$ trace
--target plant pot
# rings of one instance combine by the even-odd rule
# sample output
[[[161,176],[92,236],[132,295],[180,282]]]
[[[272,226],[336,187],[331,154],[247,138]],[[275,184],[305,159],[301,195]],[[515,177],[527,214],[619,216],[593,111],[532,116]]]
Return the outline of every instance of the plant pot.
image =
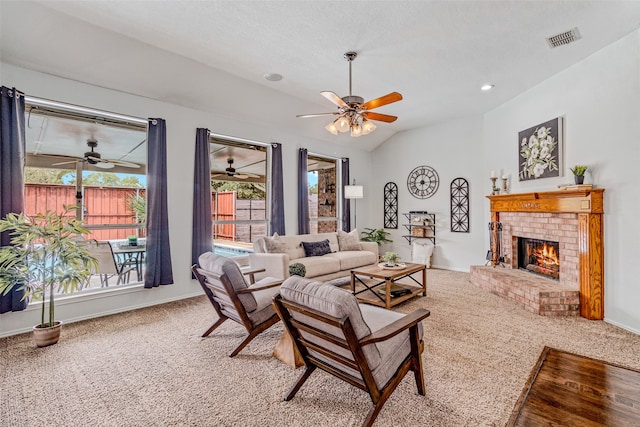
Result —
[[[33,327],[34,337],[35,342],[38,347],[44,347],[55,344],[57,343],[60,337],[62,322],[57,320],[52,327],[41,327],[41,325],[36,325]]]
[[[574,175],[574,180],[576,185],[578,185],[583,184],[584,180],[584,175]]]

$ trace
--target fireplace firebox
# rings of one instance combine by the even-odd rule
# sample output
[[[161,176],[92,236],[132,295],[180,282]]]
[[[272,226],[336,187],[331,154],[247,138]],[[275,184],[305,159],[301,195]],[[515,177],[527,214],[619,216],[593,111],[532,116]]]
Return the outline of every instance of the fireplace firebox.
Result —
[[[539,274],[559,281],[560,263],[559,242],[518,237],[518,268]]]

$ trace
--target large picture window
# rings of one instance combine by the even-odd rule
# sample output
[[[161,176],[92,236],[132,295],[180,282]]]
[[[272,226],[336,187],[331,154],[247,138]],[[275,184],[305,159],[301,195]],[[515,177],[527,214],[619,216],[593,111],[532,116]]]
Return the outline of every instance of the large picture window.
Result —
[[[146,121],[87,108],[28,98],[25,109],[26,151],[25,184],[25,213],[30,216],[47,211],[63,212],[64,206],[76,206],[74,213],[91,232],[83,238],[103,243],[94,247],[108,250],[109,259],[99,258],[98,270],[85,286],[84,290],[139,283],[144,279],[144,268],[146,216],[146,192],[147,136]]]
[[[268,202],[267,186],[268,154],[268,144],[250,143],[232,139],[224,139],[217,136],[210,136],[210,158],[211,172],[214,251],[219,254],[231,256],[251,252],[254,240],[267,234]]]

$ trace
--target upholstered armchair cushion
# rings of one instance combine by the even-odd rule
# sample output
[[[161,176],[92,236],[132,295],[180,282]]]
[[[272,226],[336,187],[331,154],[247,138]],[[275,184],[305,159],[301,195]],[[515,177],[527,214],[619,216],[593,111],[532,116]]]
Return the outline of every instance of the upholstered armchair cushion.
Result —
[[[203,274],[210,280],[217,282],[218,280],[211,276],[207,275],[208,271],[218,275],[226,274],[233,287],[236,291],[249,287],[237,263],[226,257],[214,254],[213,252],[206,252],[199,256],[198,261]],[[239,299],[248,313],[253,312],[258,307],[255,297],[250,293],[237,295]]]
[[[283,299],[294,302],[337,318],[349,317],[351,324],[359,340],[372,332],[363,319],[358,302],[353,294],[347,290],[335,287],[331,285],[297,276],[292,276],[283,282],[280,288],[280,293]],[[334,336],[345,338],[339,328],[329,326],[322,322],[311,319],[298,313],[293,313],[293,318],[302,317],[304,321]],[[375,344],[364,347],[363,352],[373,370],[380,362],[380,354]],[[351,353],[344,351],[338,347],[323,342],[324,346],[331,347],[333,351],[352,359]],[[307,338],[310,342],[320,339],[310,335]],[[321,354],[315,354],[318,358],[326,359]]]

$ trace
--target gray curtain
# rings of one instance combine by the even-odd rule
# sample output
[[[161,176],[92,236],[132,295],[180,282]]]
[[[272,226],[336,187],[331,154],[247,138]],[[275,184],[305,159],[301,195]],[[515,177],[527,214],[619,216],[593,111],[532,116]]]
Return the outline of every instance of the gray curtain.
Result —
[[[307,149],[303,148],[299,148],[298,165],[298,204],[299,202],[298,210],[298,234],[310,234],[309,204],[308,189],[307,164]]]
[[[173,284],[173,280],[168,221],[167,179],[166,132],[166,126],[165,119],[149,119],[148,130],[147,201],[147,253],[145,279],[144,288],[157,287],[162,284]]]
[[[271,143],[271,186],[270,190],[271,196],[271,215],[269,227],[271,234],[276,233],[283,236],[285,233],[284,203],[283,186],[283,176],[282,153],[282,148],[280,143]]]
[[[24,175],[25,153],[25,105],[24,94],[16,90],[2,86],[0,98],[0,217],[4,218],[9,213],[21,213],[24,209]],[[0,313],[24,310],[28,303],[26,299],[22,301],[23,291],[12,290],[5,296],[0,295]],[[5,246],[10,244],[10,234],[6,232],[0,235],[0,245]]]
[[[213,250],[212,218],[211,185],[211,176],[209,152],[209,130],[204,128],[197,128],[196,135],[194,170],[193,206],[192,241],[192,265],[197,264],[199,256],[203,253]]]
[[[350,220],[350,200],[344,197],[344,189],[342,192],[342,230],[347,232],[351,231]],[[341,177],[343,189],[345,185],[349,185],[350,176],[349,175],[349,158],[343,158],[341,162]]]

